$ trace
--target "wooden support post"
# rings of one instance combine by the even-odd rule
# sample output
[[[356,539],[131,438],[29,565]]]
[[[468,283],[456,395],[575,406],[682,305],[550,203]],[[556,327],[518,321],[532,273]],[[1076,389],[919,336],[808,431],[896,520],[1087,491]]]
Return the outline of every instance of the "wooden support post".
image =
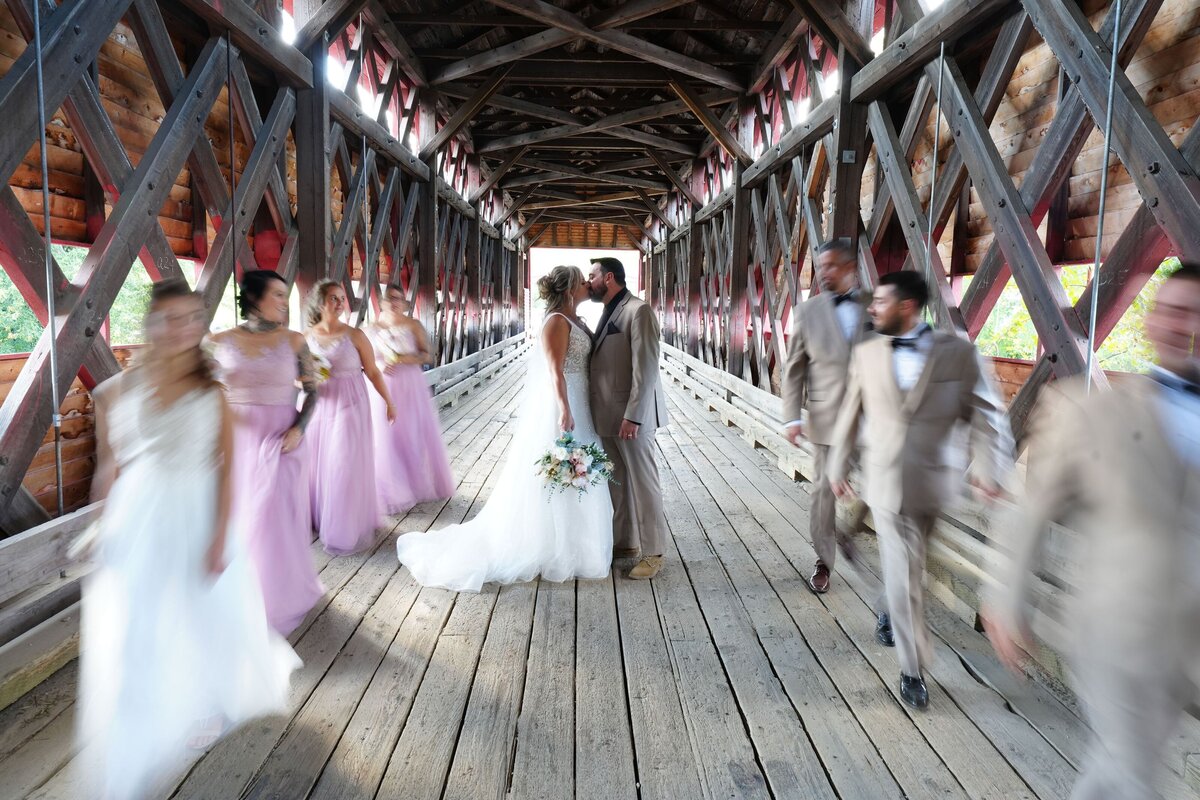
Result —
[[[329,145],[330,141],[329,114],[329,86],[326,76],[326,62],[327,40],[323,37],[308,53],[314,72],[313,87],[297,91],[297,113],[294,132],[296,150],[297,212],[297,231],[299,238],[299,251],[297,281],[300,291],[306,294],[311,286],[328,275],[331,234]]]
[[[414,305],[414,314],[433,339],[436,350],[437,344],[435,335],[437,314],[436,278],[439,261],[439,201],[436,180],[419,184],[418,233],[418,251],[410,286],[410,300]],[[431,174],[436,174],[434,163],[426,162]],[[440,354],[434,352],[435,363]]]
[[[729,312],[726,334],[727,370],[735,376],[745,377],[746,362],[745,357],[748,310],[749,231],[751,192],[742,185],[743,168],[740,162],[735,162],[732,245],[730,253],[729,292]]]
[[[860,192],[867,151],[866,142],[862,134],[866,120],[865,107],[850,100],[850,86],[857,69],[844,45],[839,50],[839,76],[841,88],[838,95],[837,116],[835,122],[833,151],[829,155],[832,172],[832,211],[828,235],[830,239],[843,238],[854,241],[862,224],[860,213]]]
[[[466,354],[474,353],[481,348],[480,329],[483,298],[483,278],[481,268],[482,251],[484,243],[480,225],[483,210],[480,204],[475,204],[475,216],[468,221],[466,246],[465,250],[466,308]]]

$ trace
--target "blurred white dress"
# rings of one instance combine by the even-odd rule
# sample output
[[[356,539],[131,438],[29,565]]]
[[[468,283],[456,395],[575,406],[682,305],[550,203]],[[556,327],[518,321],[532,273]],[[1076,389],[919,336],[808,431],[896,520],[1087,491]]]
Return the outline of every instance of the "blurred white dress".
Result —
[[[612,507],[608,486],[594,486],[586,491],[550,492],[537,474],[536,462],[560,436],[558,407],[542,346],[537,342],[526,360],[528,371],[517,407],[518,419],[497,480],[484,506],[467,522],[438,530],[403,534],[397,541],[398,558],[421,584],[461,591],[479,591],[483,584],[524,582],[539,577],[553,582],[579,578],[598,579],[608,576],[612,558]],[[575,423],[574,438],[581,443],[599,443],[590,410],[588,372],[591,338],[584,328],[570,322],[569,344],[563,368],[570,407]]]
[[[159,409],[135,372],[124,375],[108,417],[108,439],[120,471],[106,501],[95,546],[96,569],[84,582],[81,624],[81,661],[79,735],[87,781],[104,800],[129,800],[146,796],[160,778],[186,760],[193,737],[285,708],[290,674],[301,663],[286,641],[269,629],[254,566],[245,554],[238,531],[227,533],[226,570],[215,580],[205,571],[205,556],[211,540],[217,503],[217,451],[220,422],[219,389],[191,392],[166,409]]]

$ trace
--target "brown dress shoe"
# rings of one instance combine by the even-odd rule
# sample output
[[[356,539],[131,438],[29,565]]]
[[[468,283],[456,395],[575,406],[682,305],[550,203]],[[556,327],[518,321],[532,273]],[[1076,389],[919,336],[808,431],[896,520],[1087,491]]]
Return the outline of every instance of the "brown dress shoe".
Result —
[[[660,571],[663,564],[663,555],[643,557],[635,567],[631,569],[628,574],[628,578],[638,580],[653,579]]]
[[[810,589],[817,594],[822,594],[828,591],[830,584],[830,571],[827,565],[818,560],[815,565],[813,574],[808,578],[807,582]]]
[[[628,548],[613,548],[613,559],[630,558],[637,558],[640,554],[640,548],[634,547]]]

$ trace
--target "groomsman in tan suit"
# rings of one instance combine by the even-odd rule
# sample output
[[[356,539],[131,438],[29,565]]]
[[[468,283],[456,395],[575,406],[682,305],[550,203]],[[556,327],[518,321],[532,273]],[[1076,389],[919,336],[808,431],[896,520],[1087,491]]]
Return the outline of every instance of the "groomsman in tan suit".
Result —
[[[1086,707],[1093,736],[1088,760],[1072,794],[1073,800],[1149,800],[1160,797],[1151,784],[1161,768],[1164,747],[1187,706],[1200,698],[1200,452],[1200,355],[1195,347],[1200,330],[1200,264],[1185,264],[1161,286],[1145,328],[1159,361],[1150,375],[1086,394],[1084,385],[1069,385],[1042,398],[1031,436],[1026,491],[1017,521],[1006,540],[1012,559],[998,575],[997,590],[983,617],[994,647],[1010,668],[1019,669],[1019,642],[1029,642],[1029,603],[1049,522],[1058,522],[1078,532],[1081,545],[1074,555],[1078,567],[1064,622],[1073,640],[1066,644],[1078,692]]]
[[[800,439],[808,439],[814,460],[813,493],[810,514],[810,534],[818,558],[807,582],[812,591],[819,594],[828,591],[839,545],[852,553],[849,537],[838,532],[836,525],[836,503],[828,478],[828,460],[836,419],[845,395],[850,358],[854,347],[870,334],[869,294],[859,289],[856,270],[857,254],[847,240],[832,240],[818,249],[816,275],[821,291],[795,308],[792,332],[788,342],[788,358],[783,378],[782,390],[786,436],[793,446],[800,446]],[[850,534],[860,527],[867,508],[859,502]]]
[[[652,308],[627,290],[623,265],[613,257],[594,259],[590,279],[590,298],[605,305],[595,336],[590,364],[590,399],[594,422],[603,447],[613,461],[614,473],[610,487],[614,510],[614,558],[641,556],[629,574],[630,579],[651,579],[661,570],[665,548],[664,532],[660,528],[662,497],[654,443],[655,430],[667,422],[665,398],[659,381],[660,329]]]
[[[920,319],[929,294],[924,279],[916,272],[904,271],[882,276],[869,309],[878,335],[858,346],[853,353],[846,399],[835,426],[829,472],[834,493],[841,498],[854,494],[846,479],[861,420],[866,418],[862,458],[866,500],[872,511],[879,542],[887,612],[880,617],[877,638],[894,638],[901,670],[900,695],[913,708],[925,708],[929,698],[921,672],[933,656],[924,613],[924,576],[927,541],[941,508],[962,489],[962,465],[953,463],[951,438],[959,421],[969,423],[974,461],[971,482],[987,496],[998,496],[1002,466],[1012,460],[1001,452],[1010,440],[986,371],[972,343],[932,329]]]

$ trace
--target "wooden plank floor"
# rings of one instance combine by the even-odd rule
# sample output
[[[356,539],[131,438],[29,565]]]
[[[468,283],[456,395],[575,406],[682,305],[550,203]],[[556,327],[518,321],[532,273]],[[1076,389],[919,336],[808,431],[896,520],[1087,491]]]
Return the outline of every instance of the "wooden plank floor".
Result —
[[[879,591],[878,573],[838,573],[833,591],[817,599],[802,581],[814,558],[807,534],[808,494],[679,388],[669,389],[673,424],[658,435],[667,520],[674,539],[664,573],[652,583],[624,580],[507,586],[464,595],[418,587],[394,559],[397,532],[443,526],[469,517],[487,497],[508,441],[508,424],[523,373],[515,367],[444,413],[443,421],[460,488],[452,500],[417,508],[398,521],[371,554],[331,559],[315,550],[329,592],[292,639],[305,664],[292,681],[290,716],[259,720],[234,733],[161,788],[160,797],[321,799],[650,798],[1066,798],[1082,755],[1083,727],[1075,713],[1043,689],[1006,683],[979,634],[935,606],[931,614],[939,635],[928,713],[912,712],[898,702],[895,654],[875,644],[870,603]],[[76,800],[90,796],[70,762],[74,663],[0,716],[0,796]],[[1167,797],[1192,797],[1176,768],[1164,790]]]

